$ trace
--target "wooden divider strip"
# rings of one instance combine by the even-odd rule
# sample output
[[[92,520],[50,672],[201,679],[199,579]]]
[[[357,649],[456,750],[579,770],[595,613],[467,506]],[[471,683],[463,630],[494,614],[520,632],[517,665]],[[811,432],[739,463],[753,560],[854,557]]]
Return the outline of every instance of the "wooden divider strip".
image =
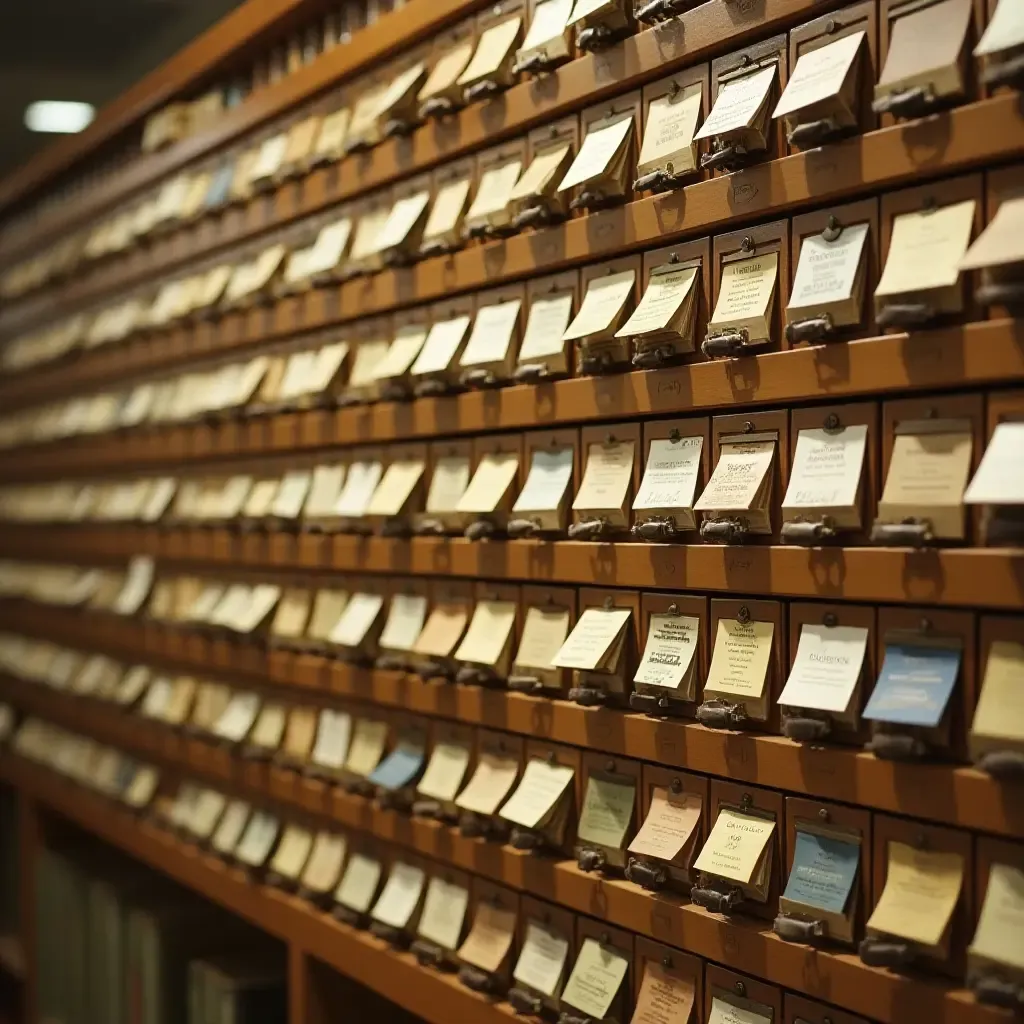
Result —
[[[473,542],[460,538],[398,538],[253,533],[238,534],[217,529],[168,530],[112,526],[79,532],[73,529],[8,527],[0,543],[0,553],[9,558],[65,561],[78,564],[125,560],[140,553],[156,558],[164,571],[241,574],[305,579],[315,585],[320,577],[342,573],[524,581],[660,590],[760,595],[776,597],[1018,610],[1024,605],[1024,550],[979,548],[922,550],[864,547],[807,548],[777,545],[654,544],[532,540]]]

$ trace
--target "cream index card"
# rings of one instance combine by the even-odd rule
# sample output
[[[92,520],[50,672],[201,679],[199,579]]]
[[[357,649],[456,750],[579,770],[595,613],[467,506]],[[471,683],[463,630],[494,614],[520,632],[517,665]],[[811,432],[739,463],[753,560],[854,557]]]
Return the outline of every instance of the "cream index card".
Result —
[[[352,716],[346,712],[324,708],[320,712],[315,740],[310,757],[312,763],[321,767],[338,770],[343,766],[348,754],[352,729]]]
[[[976,203],[973,199],[936,208],[899,214],[893,221],[888,256],[874,296],[878,298],[951,287],[959,283],[960,263],[967,251],[973,229]]]
[[[974,56],[988,56],[1024,46],[1024,8],[1014,0],[999,0],[995,10],[990,19],[988,25],[974,51]]]
[[[649,960],[645,962],[641,987],[637,997],[635,1011],[630,1024],[686,1024],[690,1021],[696,996],[696,989],[693,981],[677,974],[660,964]]]
[[[448,182],[439,188],[425,225],[423,239],[424,244],[445,238],[457,232],[467,207],[471,188],[471,180],[467,177]]]
[[[833,99],[841,95],[854,67],[860,50],[866,39],[866,33],[862,31],[844,37],[805,53],[800,56],[772,116],[776,119],[798,112]]]
[[[410,371],[413,377],[434,373],[442,373],[449,369],[465,338],[471,319],[468,314],[434,323],[429,332],[421,350]]]
[[[972,455],[971,427],[968,421],[951,421],[946,425],[923,421],[919,423],[906,421],[898,425],[890,458],[889,468],[878,510],[879,519],[899,522],[905,518],[916,517],[929,520],[938,535],[946,537],[962,537],[964,533],[964,515],[963,504]],[[937,426],[948,426],[948,429],[933,429]]]
[[[709,115],[695,135],[696,140],[720,136],[729,132],[749,128],[754,124],[767,101],[778,72],[776,64],[772,63],[758,71],[728,80],[720,85],[714,105]]]
[[[395,203],[377,237],[376,248],[382,252],[401,247],[407,240],[414,227],[426,211],[431,199],[428,189],[400,199]]]
[[[638,174],[643,175],[657,169],[665,169],[676,175],[684,174],[696,169],[697,153],[694,138],[700,117],[703,97],[703,83],[696,82],[654,99],[647,107],[645,130],[638,163]]]
[[[733,808],[723,807],[694,865],[697,870],[745,884],[752,883],[757,873],[758,867],[773,836],[776,825],[774,820],[742,812]]]
[[[655,787],[652,793],[650,809],[642,825],[628,848],[629,852],[666,861],[675,861],[686,848],[699,825],[702,811],[702,800],[696,794],[683,792],[676,793],[665,787]]]
[[[385,748],[388,732],[387,723],[371,719],[357,719],[345,762],[345,770],[359,777],[368,776],[379,764]]]
[[[374,899],[378,889],[382,872],[382,864],[376,859],[360,853],[353,853],[346,865],[345,870],[335,894],[335,899],[340,905],[358,913],[366,913]]]
[[[464,779],[470,760],[470,752],[469,747],[461,743],[441,741],[434,744],[427,766],[417,786],[417,792],[425,796],[447,803],[453,801]]]
[[[455,800],[456,805],[461,809],[488,816],[494,814],[515,783],[519,772],[519,767],[515,758],[501,756],[493,752],[483,751],[480,755],[473,775],[467,785]]]
[[[348,647],[358,647],[363,641],[383,608],[384,600],[383,595],[358,592],[350,598],[341,617],[335,625],[328,639],[330,643]]]
[[[533,606],[527,609],[519,648],[513,663],[520,668],[529,668],[541,670],[551,670],[554,658],[564,644],[569,631],[570,614],[568,608],[555,606],[549,607],[539,607]]]
[[[535,52],[541,52],[549,58],[570,56],[565,36],[574,0],[542,0],[534,9],[530,25],[519,52],[520,58]]]
[[[652,274],[646,290],[635,310],[623,326],[616,333],[616,337],[629,337],[666,331],[679,316],[690,299],[699,270],[696,266],[674,270],[661,270]]]
[[[499,906],[488,900],[478,902],[470,933],[458,951],[460,960],[490,974],[497,972],[508,955],[514,938],[516,926],[516,914],[514,910]]]
[[[485,454],[480,461],[472,478],[457,507],[458,513],[479,514],[492,512],[501,502],[508,491],[518,470],[519,458],[516,453],[493,452]]]
[[[747,622],[724,618],[719,619],[711,663],[704,690],[730,694],[739,698],[758,699],[763,694],[771,658],[774,629],[774,623],[753,621]]]
[[[572,147],[568,142],[537,154],[523,172],[509,196],[510,202],[525,201],[533,197],[551,194],[567,169],[572,156]]]
[[[495,164],[483,171],[475,196],[466,215],[466,219],[473,222],[484,220],[504,212],[510,201],[512,192],[522,171],[522,161],[518,157]]]
[[[868,425],[857,424],[834,431],[819,429],[799,430],[789,485],[782,504],[783,509],[815,509],[834,510],[853,509],[856,505],[862,477],[867,440]]]
[[[1024,970],[1024,945],[1020,940],[1024,923],[1024,872],[1015,866],[997,862],[990,866],[988,883],[976,931],[968,951],[969,956],[976,957],[1020,971]]]
[[[799,643],[791,672],[778,702],[786,706],[841,713],[847,710],[862,673],[868,640],[868,630],[864,628],[838,625],[831,627],[819,624],[804,624],[801,629]]]
[[[608,443],[598,442],[589,445],[584,473],[579,489],[571,508],[580,511],[621,511],[627,500],[633,472],[635,443],[631,440]]]
[[[421,459],[403,459],[390,463],[367,506],[365,514],[371,516],[397,516],[402,514],[410,500],[425,471],[425,462]]]
[[[701,468],[701,458],[703,447],[703,436],[656,439],[651,441],[642,480],[633,503],[633,510],[638,511],[653,510],[692,509]]]
[[[970,742],[973,755],[982,750],[997,749],[1000,744],[1014,748],[1024,747],[1024,689],[1019,684],[1024,675],[1024,644],[1015,641],[997,640],[990,645],[980,692],[970,731]]]
[[[532,452],[529,470],[526,481],[513,507],[513,513],[545,512],[557,510],[565,498],[571,481],[575,454],[571,448],[536,449]]]
[[[556,995],[565,971],[569,950],[569,942],[564,936],[533,919],[527,921],[524,940],[513,974],[515,981],[549,998]]]
[[[449,513],[454,512],[468,485],[470,477],[470,461],[468,456],[447,456],[436,459],[426,500],[425,509],[427,513]]]
[[[991,221],[973,243],[959,263],[959,270],[980,270],[998,268],[1024,261],[1024,195],[1003,200]]]
[[[564,346],[564,338],[572,316],[573,296],[570,292],[549,296],[537,297],[532,301],[518,357],[519,363],[525,363],[531,360],[560,355]]]
[[[803,316],[830,315],[837,326],[858,324],[861,318],[864,271],[869,224],[846,225],[837,238],[829,240],[819,234],[806,236],[802,242],[792,289],[786,311],[791,322]]]
[[[610,121],[588,131],[573,162],[558,186],[558,192],[567,191],[595,178],[611,172],[612,165],[626,144],[634,123],[634,116],[630,114],[619,119]]]
[[[467,625],[469,616],[463,604],[435,604],[425,625],[413,648],[415,654],[443,658],[450,657],[455,647],[459,642]]]
[[[451,49],[444,52],[432,67],[417,96],[417,103],[422,104],[427,100],[450,91],[467,68],[474,52],[474,42],[470,39],[454,44]]]
[[[472,331],[461,356],[460,363],[462,367],[501,362],[505,359],[512,340],[522,304],[519,298],[480,308],[477,312]]]
[[[375,920],[400,930],[407,927],[421,899],[426,876],[421,869],[398,860],[392,866],[383,889],[374,906],[371,915]]]
[[[718,462],[704,491],[694,506],[695,511],[745,511],[754,507],[771,468],[777,442],[771,440],[722,444]]]
[[[602,945],[594,939],[587,938],[583,941],[576,963],[563,991],[562,1000],[570,1006],[582,1011],[598,1021],[606,1019],[629,969],[629,961],[614,949]]]
[[[454,951],[460,940],[469,899],[469,893],[467,887],[435,875],[429,882],[418,927],[418,936],[436,944],[444,950]]]
[[[521,17],[517,15],[491,26],[482,33],[475,52],[469,65],[458,79],[458,84],[465,85],[477,82],[497,73],[510,54],[518,38],[522,23]]]
[[[741,1006],[717,996],[713,996],[711,1013],[708,1019],[708,1024],[773,1024],[772,1016],[763,1014],[751,1006]]]
[[[527,828],[535,828],[552,812],[574,779],[574,770],[570,767],[557,764],[551,764],[544,760],[532,759],[527,764],[519,785],[500,811],[501,818]]]
[[[691,670],[699,639],[700,619],[694,616],[663,613],[656,613],[649,617],[648,635],[642,658],[634,678],[634,683],[644,685],[678,689]]]
[[[885,887],[866,925],[869,930],[897,936],[931,947],[939,946],[948,927],[961,892],[964,868],[962,856],[952,852],[920,850],[901,842],[890,841],[888,845],[888,860]]]
[[[302,875],[302,886],[318,893],[325,893],[337,885],[347,850],[347,841],[343,835],[322,831],[316,835],[312,850]]]
[[[595,671],[606,657],[620,635],[629,623],[632,613],[630,608],[587,608],[578,619],[574,628],[552,661],[553,666],[588,671]]]
[[[383,474],[383,466],[379,460],[372,461],[356,461],[349,466],[344,486],[334,508],[334,515],[346,518],[359,518],[364,515]]]
[[[709,332],[719,332],[731,329],[746,331],[750,341],[770,340],[771,318],[778,276],[778,252],[768,252],[762,255],[729,262],[722,267],[718,299],[708,327]]]
[[[997,423],[979,466],[964,495],[964,503],[969,504],[998,505],[1015,505],[1024,504],[1024,459],[1020,456],[1024,447],[1024,422],[1010,422]]]
[[[633,780],[624,781],[598,774],[591,774],[588,778],[577,834],[580,841],[619,850],[623,846],[631,824],[637,789]]]
[[[501,659],[515,624],[517,605],[515,601],[489,600],[485,599],[477,602],[470,624],[454,656],[456,660],[487,666],[496,666]]]
[[[391,598],[388,615],[378,645],[385,650],[408,651],[413,647],[423,627],[427,611],[427,597],[422,595],[398,593]]]

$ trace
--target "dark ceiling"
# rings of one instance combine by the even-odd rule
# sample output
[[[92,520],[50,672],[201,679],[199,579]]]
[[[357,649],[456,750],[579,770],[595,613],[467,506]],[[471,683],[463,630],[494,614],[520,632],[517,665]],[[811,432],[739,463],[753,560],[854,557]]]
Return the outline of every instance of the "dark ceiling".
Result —
[[[236,7],[243,0],[0,0],[0,178],[59,136],[32,134],[23,125],[24,110],[32,101],[44,99],[81,100],[101,107]]]

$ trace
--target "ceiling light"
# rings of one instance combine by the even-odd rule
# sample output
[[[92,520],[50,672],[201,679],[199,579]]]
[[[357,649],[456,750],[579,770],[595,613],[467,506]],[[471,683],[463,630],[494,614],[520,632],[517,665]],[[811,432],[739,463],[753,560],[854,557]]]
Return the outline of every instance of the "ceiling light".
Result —
[[[95,109],[90,103],[71,101],[38,101],[29,105],[25,112],[25,124],[32,132],[47,133],[77,133],[85,129],[92,121],[95,115]]]

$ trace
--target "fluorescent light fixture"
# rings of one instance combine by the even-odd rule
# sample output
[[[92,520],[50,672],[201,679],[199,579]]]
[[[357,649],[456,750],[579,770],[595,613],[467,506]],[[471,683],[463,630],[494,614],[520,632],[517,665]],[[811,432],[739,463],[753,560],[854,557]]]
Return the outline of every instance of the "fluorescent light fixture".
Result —
[[[29,105],[25,112],[25,124],[32,132],[71,134],[81,132],[91,123],[95,115],[95,109],[90,103],[71,101],[38,101]]]

